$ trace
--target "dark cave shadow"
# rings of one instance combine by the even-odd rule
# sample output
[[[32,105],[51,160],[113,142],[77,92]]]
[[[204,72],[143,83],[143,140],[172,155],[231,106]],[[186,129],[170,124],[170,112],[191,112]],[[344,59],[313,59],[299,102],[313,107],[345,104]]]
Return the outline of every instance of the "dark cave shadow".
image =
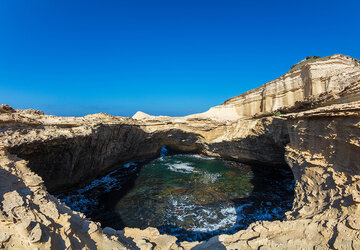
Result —
[[[135,182],[137,178],[137,173],[133,173],[130,177],[124,184],[123,182],[122,188],[117,190],[111,190],[110,192],[106,192],[100,195],[99,200],[99,204],[103,204],[103,208],[101,208],[97,211],[91,215],[91,219],[97,221],[101,223],[102,228],[111,227],[117,230],[121,230],[126,226],[121,217],[119,213],[117,213],[114,209],[119,201],[135,186]],[[116,196],[116,199],[112,198]]]
[[[42,176],[51,193],[50,187],[53,183],[61,185],[56,180],[66,184],[66,181],[74,177],[81,185],[88,184],[96,177],[101,177],[89,174],[93,168],[88,169],[90,161],[94,158],[92,154],[84,154],[90,152],[101,152],[97,145],[102,145],[102,141],[92,145],[90,138],[84,137],[67,140],[65,147],[60,139],[51,141],[39,145],[33,149],[31,144],[25,144],[19,147],[10,148],[9,151],[29,161],[29,167],[35,172]],[[274,187],[283,187],[286,191],[286,185],[292,185],[281,182],[282,171],[279,172],[276,166],[268,167],[257,164],[251,164],[251,170],[253,171],[254,177],[252,181],[254,188],[249,197],[231,200],[236,207],[253,202],[253,206],[246,207],[241,211],[237,211],[237,220],[240,221],[245,213],[246,217],[241,224],[232,228],[224,230],[217,230],[209,232],[191,232],[175,227],[171,227],[176,233],[169,233],[169,225],[162,228],[158,228],[160,232],[178,237],[181,240],[195,241],[198,240],[206,240],[219,234],[229,234],[248,227],[251,223],[259,220],[259,217],[249,215],[255,207],[267,206],[266,202],[269,197],[260,196],[259,193],[272,193]],[[176,149],[176,145],[183,145],[179,149],[183,150],[174,153],[185,153],[182,151],[187,151],[193,153],[201,152],[201,146],[196,144],[197,139],[197,135],[184,132],[175,129],[165,132],[158,133],[153,136],[153,140],[143,140],[140,144],[144,150],[162,145],[166,145],[170,148]],[[106,208],[115,208],[118,201],[123,197],[134,187],[137,176],[135,173],[123,186],[122,190],[114,190],[100,195],[100,203],[105,202]],[[104,219],[100,218],[100,213],[105,211],[100,207],[97,212],[90,215],[84,212],[88,217],[95,221],[101,222],[103,228],[107,226],[112,227],[119,230],[124,228],[124,222],[120,215],[111,209],[109,209]],[[125,150],[115,150],[105,165],[116,165],[116,161],[129,161],[134,159],[134,155],[142,151],[132,146],[133,145],[139,145],[135,143]],[[264,146],[262,154],[267,155],[271,155],[273,159],[278,159],[283,162],[283,149],[276,150],[272,147],[268,147]],[[73,169],[77,170],[73,175],[69,175],[73,163],[75,158],[72,153],[75,149],[79,151],[81,162]],[[284,200],[288,199],[292,204],[294,192],[292,187],[288,194],[281,192],[280,197]],[[133,140],[132,133],[118,134],[116,138],[123,138],[123,143]],[[145,132],[135,126],[133,132],[141,139]],[[190,239],[179,235],[179,233],[184,234],[197,234],[197,238]],[[223,156],[225,151],[230,149],[225,145],[220,145],[217,149],[221,151]],[[81,144],[86,150],[82,152],[76,145]],[[286,165],[287,172],[290,173],[290,179],[294,180],[291,171]],[[103,174],[115,169],[117,167],[109,167]],[[292,209],[287,207],[279,216],[283,216],[285,212]],[[143,157],[155,156],[151,153],[141,155]],[[261,220],[274,220],[279,218],[264,218]],[[70,152],[68,157],[64,157],[64,152]],[[98,166],[99,160],[90,166]],[[251,147],[256,142],[249,141]],[[269,141],[266,145],[274,143]],[[277,154],[271,154],[274,150]],[[109,127],[104,126],[103,130]],[[123,131],[119,128],[119,133]],[[280,170],[284,166],[279,166]],[[66,166],[61,168],[58,166]],[[239,146],[241,149],[241,142]],[[284,197],[291,197],[284,199]],[[193,147],[194,144],[198,145]]]
[[[120,184],[121,188],[112,190],[108,192],[104,192],[98,196],[98,200],[102,207],[98,207],[96,211],[89,215],[88,216],[93,220],[101,223],[102,228],[109,227],[113,228],[117,230],[123,230],[126,226],[120,214],[115,211],[116,206],[120,200],[130,192],[134,187],[138,176],[140,172],[143,165],[148,164],[159,157],[159,156],[153,158],[137,161],[135,163],[136,167],[133,169],[136,171],[130,171],[131,173],[122,177],[125,181]]]
[[[247,197],[235,199],[231,200],[236,208],[242,208],[236,210],[236,226],[222,230],[216,230],[207,232],[197,231],[190,231],[171,225],[166,225],[158,227],[159,233],[176,236],[179,241],[204,241],[220,234],[233,234],[240,230],[246,229],[251,223],[262,220],[266,221],[281,220],[285,217],[285,212],[291,210],[294,197],[294,180],[293,175],[290,169],[287,165],[271,166],[266,166],[259,164],[246,165],[251,168],[253,175],[251,182],[254,188],[251,194]],[[116,205],[135,185],[138,174],[141,170],[141,165],[136,173],[132,174],[125,184],[123,182],[123,189],[115,190],[105,193],[100,196],[99,203],[104,205],[102,209],[90,216],[92,220],[99,221],[103,227],[111,227],[117,230],[120,230],[126,227],[120,214],[115,211]],[[145,164],[149,163],[154,159],[148,159]],[[170,154],[175,154],[178,152],[170,152]],[[144,229],[148,226],[146,226],[140,229]]]

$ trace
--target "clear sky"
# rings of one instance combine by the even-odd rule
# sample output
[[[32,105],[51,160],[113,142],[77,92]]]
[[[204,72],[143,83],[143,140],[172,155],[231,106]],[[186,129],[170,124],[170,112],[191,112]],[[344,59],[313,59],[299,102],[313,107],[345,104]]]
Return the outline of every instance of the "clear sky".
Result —
[[[212,106],[218,105],[229,98],[261,85],[287,72],[292,65],[310,55],[325,56],[341,53],[360,59],[360,1],[323,1],[265,0],[261,1],[219,0],[142,0],[101,0],[96,1],[88,0],[0,0],[0,103],[5,103],[17,108],[33,108],[41,110],[48,114],[79,116],[91,113],[103,112],[115,115],[131,116],[138,110],[155,115],[184,115],[205,111]]]

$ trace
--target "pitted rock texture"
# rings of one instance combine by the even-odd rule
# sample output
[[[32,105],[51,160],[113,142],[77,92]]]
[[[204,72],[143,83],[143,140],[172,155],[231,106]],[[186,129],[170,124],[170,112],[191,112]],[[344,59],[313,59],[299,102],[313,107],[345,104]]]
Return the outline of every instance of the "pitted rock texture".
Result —
[[[226,249],[360,249],[360,243],[360,68],[357,60],[341,55],[335,55],[325,58],[301,62],[285,75],[258,88],[231,99],[206,113],[183,117],[156,117],[139,112],[132,118],[116,117],[101,113],[78,118],[49,116],[34,110],[16,110],[4,104],[0,109],[0,248],[15,249]],[[272,167],[287,163],[291,168],[296,182],[293,209],[288,212],[285,221],[259,221],[233,235],[220,235],[203,242],[178,242],[175,236],[161,235],[156,228],[115,230],[107,227],[103,229],[97,223],[89,221],[83,214],[71,210],[50,194],[85,185],[98,176],[102,175],[131,161],[158,156],[162,145],[181,152],[190,152],[247,162],[266,164]]]

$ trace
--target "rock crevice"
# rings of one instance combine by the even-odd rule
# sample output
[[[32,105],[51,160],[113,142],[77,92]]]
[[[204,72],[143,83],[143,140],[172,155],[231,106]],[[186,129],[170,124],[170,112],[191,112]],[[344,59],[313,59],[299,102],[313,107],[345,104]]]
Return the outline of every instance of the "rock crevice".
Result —
[[[340,54],[328,57],[301,62],[285,75],[258,88],[228,100],[222,105],[215,107],[204,113],[183,117],[155,117],[139,112],[133,118],[123,118],[100,113],[83,117],[63,117],[49,116],[35,110],[16,110],[6,105],[0,106],[0,247],[10,248],[49,249],[85,248],[90,249],[133,249],[137,247],[143,249],[219,249],[223,248],[238,249],[278,248],[282,249],[315,248],[355,249],[360,248],[360,229],[358,225],[360,220],[360,68],[357,60]],[[108,228],[102,229],[97,223],[89,221],[83,214],[71,210],[50,194],[85,185],[93,179],[134,160],[157,157],[163,144],[176,151],[197,153],[245,162],[265,164],[272,168],[286,163],[291,167],[296,181],[293,209],[288,212],[285,221],[259,221],[233,235],[219,235],[205,242],[177,242],[175,237],[160,234],[154,227],[143,230],[126,228],[119,231]]]

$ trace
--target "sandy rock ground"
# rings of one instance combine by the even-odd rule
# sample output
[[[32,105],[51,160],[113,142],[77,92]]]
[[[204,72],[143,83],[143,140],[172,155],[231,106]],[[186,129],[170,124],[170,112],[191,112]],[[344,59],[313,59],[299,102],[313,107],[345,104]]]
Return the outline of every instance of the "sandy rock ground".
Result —
[[[205,113],[182,117],[156,117],[139,112],[132,118],[116,117],[101,113],[82,117],[60,117],[44,115],[40,110],[16,110],[6,105],[0,106],[0,248],[13,249],[215,249],[360,249],[360,68],[357,60],[341,55],[335,55],[306,63],[303,62],[283,76],[256,89],[231,99]],[[232,235],[220,235],[203,242],[178,242],[175,236],[161,235],[156,228],[115,230],[90,221],[81,213],[73,211],[50,194],[85,185],[95,178],[109,172],[120,164],[158,155],[162,145],[181,151],[188,151],[245,162],[266,164],[275,167],[279,164],[288,164],[292,170],[296,181],[294,202],[284,221],[259,221]]]

